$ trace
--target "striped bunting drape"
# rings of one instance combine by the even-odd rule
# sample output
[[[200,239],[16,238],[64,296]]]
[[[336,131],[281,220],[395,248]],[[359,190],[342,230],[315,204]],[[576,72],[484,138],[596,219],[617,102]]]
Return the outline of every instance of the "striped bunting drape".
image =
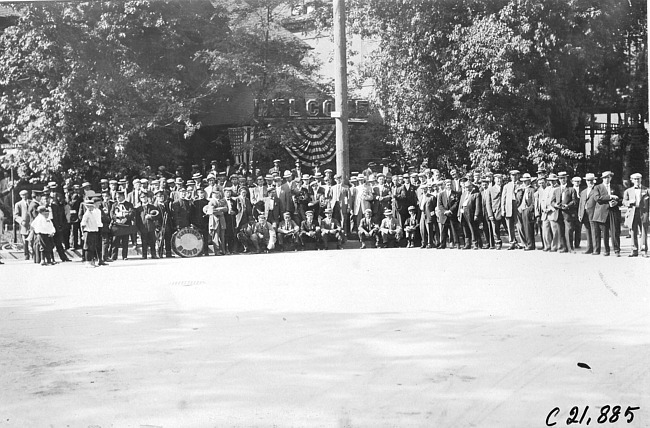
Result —
[[[314,167],[318,161],[321,165],[328,163],[334,159],[336,152],[335,125],[305,124],[291,124],[289,127],[289,135],[287,135],[283,143],[284,147],[293,158],[299,161],[304,165]]]

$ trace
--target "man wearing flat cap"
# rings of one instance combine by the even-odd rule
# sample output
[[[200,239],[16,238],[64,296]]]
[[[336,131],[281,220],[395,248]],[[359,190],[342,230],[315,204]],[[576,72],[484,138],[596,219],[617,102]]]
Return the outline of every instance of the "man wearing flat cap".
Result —
[[[30,231],[30,225],[33,219],[30,214],[28,209],[31,202],[29,198],[29,190],[21,190],[19,194],[21,200],[15,203],[13,215],[14,221],[18,226],[18,229],[23,241],[24,255],[25,260],[30,260],[30,244],[28,238]]]
[[[321,236],[323,249],[326,250],[328,249],[328,242],[337,242],[337,249],[341,249],[342,242],[342,238],[341,233],[342,232],[340,224],[337,220],[333,218],[333,210],[330,208],[325,208],[324,212],[325,216],[320,222]]]
[[[381,235],[379,229],[379,224],[374,221],[372,217],[373,214],[371,209],[367,208],[364,213],[364,217],[360,221],[358,228],[358,234],[359,240],[361,244],[361,249],[365,249],[366,247],[365,241],[375,241],[375,248],[379,248],[380,244]]]
[[[648,249],[647,232],[650,221],[650,193],[649,189],[641,184],[642,176],[640,173],[635,173],[630,176],[633,186],[627,189],[624,194],[623,201],[623,205],[628,208],[625,220],[625,225],[632,230],[633,240],[632,252],[628,257],[638,257],[639,251],[643,251],[645,257],[648,257]],[[639,232],[641,235],[641,248],[639,245]]]

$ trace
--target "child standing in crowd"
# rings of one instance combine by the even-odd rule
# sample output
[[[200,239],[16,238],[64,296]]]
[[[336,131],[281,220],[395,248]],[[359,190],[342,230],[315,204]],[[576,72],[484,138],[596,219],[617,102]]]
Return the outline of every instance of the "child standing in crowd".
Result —
[[[55,227],[50,218],[50,213],[47,207],[43,206],[39,206],[37,210],[38,214],[31,224],[32,229],[38,244],[41,254],[41,260],[40,264],[43,266],[51,265],[55,265],[53,257],[54,242],[53,238],[56,231]]]

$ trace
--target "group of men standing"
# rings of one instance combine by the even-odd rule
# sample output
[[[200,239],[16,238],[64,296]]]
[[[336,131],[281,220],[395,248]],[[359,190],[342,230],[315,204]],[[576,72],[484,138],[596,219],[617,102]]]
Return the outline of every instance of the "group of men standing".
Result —
[[[450,170],[450,178],[443,179],[437,169],[430,169],[406,174],[376,173],[370,168],[351,177],[349,186],[344,184],[341,175],[329,171],[301,174],[300,167],[282,172],[277,159],[267,173],[256,177],[212,171],[204,177],[196,171],[187,182],[181,178],[101,180],[99,192],[92,191],[90,183],[65,186],[52,182],[41,192],[20,192],[21,200],[15,205],[14,217],[25,243],[25,257],[34,256],[36,262],[50,264],[49,252],[45,261],[41,252],[55,247],[62,261],[67,261],[65,248],[83,249],[83,258],[90,266],[103,265],[128,256],[128,245],[141,241],[143,258],[172,257],[171,239],[174,232],[190,227],[195,229],[204,240],[200,255],[208,255],[211,245],[216,255],[279,249],[328,248],[330,242],[339,247],[354,235],[365,249],[368,241],[379,247],[398,245],[405,240],[407,247],[475,249],[502,249],[501,230],[506,229],[508,249],[533,250],[538,235],[544,251],[574,252],[580,245],[582,227],[587,231],[587,254],[620,255],[621,206],[628,207],[625,223],[632,231],[633,250],[630,256],[647,255],[647,230],[650,193],[641,183],[641,174],[631,175],[634,186],[625,190],[611,183],[612,172],[604,172],[598,185],[594,174],[569,179],[565,172],[547,174],[540,170],[536,177],[513,170],[507,175],[477,172],[461,177],[456,169]],[[47,217],[38,221],[34,231],[33,222],[38,216]]]

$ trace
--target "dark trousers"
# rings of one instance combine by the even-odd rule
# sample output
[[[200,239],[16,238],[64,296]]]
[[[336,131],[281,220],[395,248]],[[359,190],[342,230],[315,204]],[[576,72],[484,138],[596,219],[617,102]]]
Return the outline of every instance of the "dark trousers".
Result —
[[[601,235],[604,239],[605,253],[610,253],[609,234],[609,225],[606,219],[606,222],[591,222],[591,228],[594,247],[594,253],[601,253]]]
[[[72,223],[73,246],[74,249],[78,249],[84,246],[82,232],[81,234],[80,223],[79,221],[76,222]]]
[[[529,250],[535,250],[535,219],[532,212],[533,208],[528,208],[522,212],[520,216],[522,234],[523,234],[525,244],[525,248]]]
[[[607,223],[608,221],[609,234],[611,238],[611,242],[613,249],[616,254],[620,253],[620,245],[621,223],[621,215],[620,211],[610,209],[608,216]]]
[[[42,263],[53,263],[54,261],[53,255],[54,243],[53,238],[47,234],[38,234],[37,238],[39,242],[38,246],[40,250],[41,256],[40,258]]]
[[[482,225],[484,241],[486,246],[491,248],[495,248],[495,241],[492,222],[485,217],[484,216],[481,223]]]
[[[566,245],[567,251],[575,251],[575,243],[576,239],[575,237],[576,233],[575,226],[575,219],[564,214],[563,223],[564,234],[564,238]]]
[[[117,259],[118,250],[121,248],[122,252],[122,258],[125,259],[128,257],[128,247],[129,235],[123,235],[119,236],[114,236],[112,244],[112,259],[115,260]]]
[[[478,227],[478,222],[471,218],[471,214],[463,214],[461,217],[461,226],[463,235],[465,239],[465,248],[470,248],[470,238],[471,240],[471,245],[475,247],[482,247],[482,242]]]
[[[100,232],[84,232],[84,256],[83,261],[92,261],[96,258],[101,262],[101,241]]]
[[[29,259],[30,255],[30,241],[28,238],[29,235],[20,235],[22,236],[24,251],[24,255],[26,260]]]
[[[502,241],[500,236],[501,234],[501,227],[503,223],[503,218],[502,218],[498,220],[490,220],[490,227],[492,232],[493,240],[493,241],[497,248],[501,248],[502,244]]]
[[[164,253],[168,257],[172,257],[172,251],[171,244],[172,232],[170,228],[164,232],[159,232],[164,234],[158,249],[158,254],[161,258]]]
[[[63,231],[61,230],[55,233],[53,238],[53,242],[61,261],[69,260],[65,252],[64,246],[63,243]]]
[[[633,248],[632,250],[633,254],[638,254],[639,250],[648,252],[647,231],[647,224],[643,223],[639,214],[636,210],[631,230],[633,235],[632,237],[633,241]],[[641,235],[641,247],[640,249],[639,242],[639,232]]]
[[[425,216],[423,215],[420,222],[421,247],[431,246],[438,247],[438,239],[436,231],[437,229],[437,223],[435,222],[435,218],[432,217],[432,221],[427,223]]]
[[[141,231],[140,233],[142,244],[142,258],[146,260],[148,251],[152,258],[156,258],[158,257],[156,253],[155,246],[156,238],[154,230],[149,232],[145,231]]]
[[[441,248],[445,248],[446,246],[448,235],[451,234],[451,240],[454,241],[449,244],[459,246],[458,228],[458,224],[456,219],[452,217],[448,217],[446,222],[442,224],[441,231]]]
[[[587,239],[588,243],[586,252],[589,253],[593,252],[594,248],[593,241],[592,227],[592,223],[586,215],[582,218],[582,219],[580,223],[580,228],[577,232],[577,234],[581,234],[582,232],[582,226],[584,226],[586,230],[587,234]]]
[[[70,237],[71,233],[72,225],[68,223],[62,229],[61,234],[61,238],[63,245],[66,250],[70,248]]]

